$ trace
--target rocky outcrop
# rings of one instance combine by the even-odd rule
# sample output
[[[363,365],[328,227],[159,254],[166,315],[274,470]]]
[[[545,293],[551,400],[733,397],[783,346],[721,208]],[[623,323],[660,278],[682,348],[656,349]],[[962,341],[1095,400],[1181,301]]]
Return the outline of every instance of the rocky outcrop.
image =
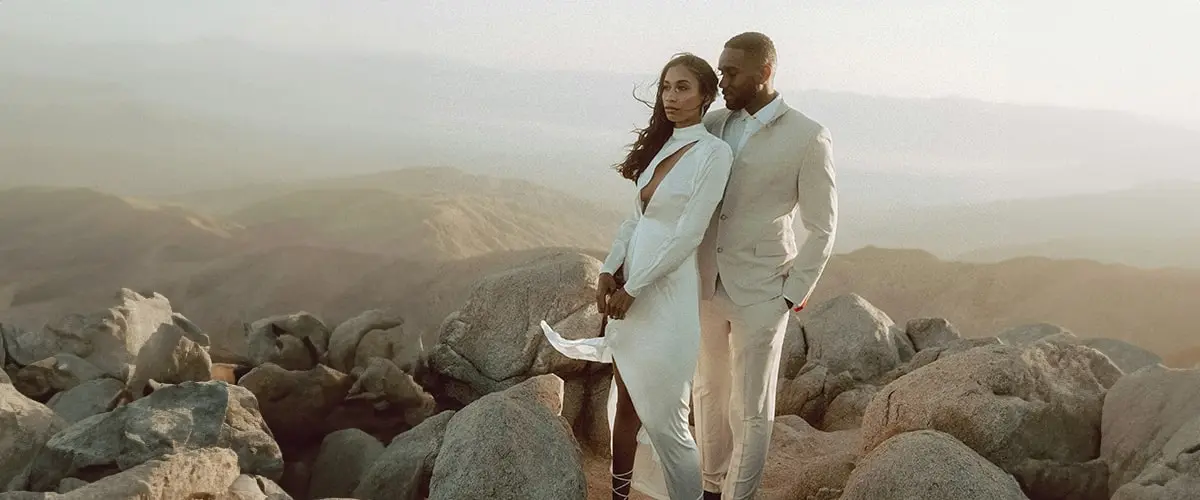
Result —
[[[814,307],[804,325],[806,336],[808,361],[819,360],[833,375],[848,371],[855,380],[864,381],[871,380],[897,367],[901,363],[900,344],[892,327],[894,323],[887,315],[858,295],[850,294],[835,298]]]
[[[934,500],[1027,500],[1021,489],[1013,477],[950,435],[937,431],[923,430],[899,434],[888,439],[876,447],[859,462],[848,478],[841,500],[907,500],[911,499]]]
[[[31,466],[29,485],[33,491],[52,491],[63,478],[74,477],[91,482],[174,453],[212,447],[227,448],[236,453],[241,471],[276,479],[282,475],[283,464],[280,450],[259,412],[256,400],[249,390],[220,382],[186,383],[165,387],[144,398],[106,413],[87,418],[54,435],[38,453]]]
[[[0,384],[0,491],[23,490],[28,478],[30,464],[52,436],[66,427],[66,423],[47,407],[26,397],[9,384]]]
[[[936,430],[951,435],[1005,471],[1016,476],[1031,498],[1049,498],[1046,492],[1079,491],[1079,495],[1068,498],[1092,498],[1087,490],[1097,485],[1099,468],[1079,466],[1099,457],[1101,411],[1106,391],[1122,374],[1104,355],[1092,349],[1067,343],[1035,342],[1023,348],[1005,345],[980,347],[917,369],[883,388],[869,404],[863,418],[863,453],[869,453],[886,440],[901,433],[920,430]],[[1094,474],[1087,477],[1058,473],[1061,468]],[[1072,484],[1046,484],[1059,478]]]
[[[331,339],[331,333],[328,327],[318,318],[306,312],[293,313],[265,318],[244,326],[249,360],[255,366],[271,363],[289,370],[307,370],[316,366],[328,350]]]
[[[328,362],[331,367],[349,374],[357,366],[356,357],[360,344],[364,338],[376,331],[387,331],[401,327],[404,323],[404,319],[384,310],[369,310],[338,325],[332,333],[329,347]],[[379,340],[372,340],[367,346],[373,346]]]
[[[455,411],[445,411],[426,420],[414,428],[396,437],[363,473],[353,493],[353,498],[365,500],[422,500],[428,497],[434,468],[439,457],[447,427],[454,416]]]
[[[482,491],[495,500],[542,499],[582,500],[586,498],[587,487],[583,472],[581,450],[564,419],[560,417],[563,383],[556,375],[544,375],[530,379],[503,392],[489,394],[456,413],[447,425],[443,443],[433,470],[429,500],[442,500],[468,498]]]
[[[328,434],[322,442],[313,469],[309,491],[312,498],[352,497],[359,486],[361,477],[385,450],[384,445],[372,436],[358,429],[345,429]]]
[[[1141,369],[1121,379],[1110,390],[1104,404],[1100,454],[1109,467],[1109,488],[1114,494],[1113,499],[1184,499],[1200,490],[1200,369],[1182,370],[1153,365]]]

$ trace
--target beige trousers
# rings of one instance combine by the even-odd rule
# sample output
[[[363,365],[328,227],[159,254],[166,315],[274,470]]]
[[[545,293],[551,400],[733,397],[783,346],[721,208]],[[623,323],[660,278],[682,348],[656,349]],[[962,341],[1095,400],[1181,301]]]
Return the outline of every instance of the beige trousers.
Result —
[[[774,420],[777,378],[789,311],[783,297],[747,306],[735,306],[718,279],[716,292],[711,300],[701,300],[701,329],[700,352],[693,387],[695,431],[700,452],[705,491],[722,491],[722,500],[743,500],[753,498],[761,482]]]

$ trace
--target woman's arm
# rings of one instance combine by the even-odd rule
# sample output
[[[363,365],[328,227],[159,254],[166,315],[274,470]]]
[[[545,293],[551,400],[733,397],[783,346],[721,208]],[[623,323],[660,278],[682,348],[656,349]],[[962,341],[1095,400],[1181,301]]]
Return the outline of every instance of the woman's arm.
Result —
[[[719,139],[707,143],[708,153],[692,180],[690,194],[684,210],[672,235],[666,239],[652,255],[648,265],[630,272],[624,290],[630,297],[636,297],[642,289],[674,270],[700,245],[715,211],[722,199],[732,166],[732,154],[728,145]]]
[[[623,266],[627,253],[629,241],[640,219],[640,215],[635,205],[631,215],[620,225],[616,236],[613,242],[609,253],[601,267],[600,272],[603,273],[614,274]]]

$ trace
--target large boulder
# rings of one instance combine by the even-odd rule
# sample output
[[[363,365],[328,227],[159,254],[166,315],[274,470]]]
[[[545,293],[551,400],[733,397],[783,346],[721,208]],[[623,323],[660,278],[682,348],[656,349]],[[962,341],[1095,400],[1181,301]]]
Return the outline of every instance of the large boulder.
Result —
[[[430,483],[448,425],[455,414],[455,411],[444,411],[426,420],[414,428],[395,437],[362,474],[351,497],[365,500],[423,500],[429,496]]]
[[[240,471],[276,479],[281,476],[283,468],[281,452],[259,411],[255,396],[245,388],[214,382],[187,382],[163,387],[144,398],[109,412],[84,419],[52,437],[38,454],[32,465],[29,483],[33,491],[52,491],[63,478],[72,477],[93,481],[171,454],[211,447],[229,448],[237,454]]]
[[[55,394],[72,388],[84,382],[104,377],[105,373],[91,363],[72,354],[61,353],[31,364],[18,370],[13,381],[14,386],[24,394],[39,401],[45,401]]]
[[[887,315],[856,294],[847,294],[829,300],[814,307],[804,323],[807,345],[807,362],[820,361],[833,375],[848,371],[855,380],[867,381],[884,374],[900,365],[902,343],[896,336],[901,330],[892,328],[895,324]]]
[[[354,375],[356,380],[347,393],[346,400],[362,400],[370,403],[376,409],[380,411],[406,412],[409,425],[416,425],[435,412],[436,406],[434,398],[429,394],[408,374],[400,370],[389,358],[372,357],[364,367],[354,369]]]
[[[14,386],[7,384],[0,384],[0,491],[23,490],[28,476],[30,464],[53,435],[66,428],[67,424],[50,409],[18,392]]]
[[[978,347],[917,369],[884,387],[869,403],[863,418],[863,453],[869,453],[886,440],[901,433],[929,429],[947,433],[1014,476],[1031,498],[1094,498],[1097,489],[1103,489],[1107,472],[1092,461],[1099,456],[1101,411],[1107,389],[1113,385],[1122,373],[1108,358],[1093,349],[1064,342],[1036,342],[1022,348],[1008,345]]]
[[[161,328],[168,325],[175,326],[176,317],[167,298],[156,293],[148,298],[128,289],[121,289],[116,295],[117,305],[106,310],[86,315],[70,314],[44,327],[43,334],[59,348],[55,351],[73,354],[87,360],[110,376],[124,380],[143,345]]]
[[[482,395],[508,388],[532,376],[553,373],[565,379],[602,369],[598,364],[569,359],[554,350],[545,339],[539,324],[543,319],[564,337],[573,339],[597,336],[601,320],[594,303],[594,287],[601,265],[594,257],[576,253],[562,253],[539,259],[508,271],[488,276],[477,283],[464,305],[444,321],[439,331],[439,342],[430,351],[430,366],[438,373],[462,384],[461,390],[451,390],[452,395],[466,404]]]
[[[239,460],[237,454],[227,448],[208,447],[194,450],[185,450],[157,458],[74,490],[66,494],[53,497],[59,500],[126,499],[176,499],[221,498],[228,490],[230,485],[239,474]]]
[[[400,327],[404,324],[404,319],[389,311],[381,309],[375,309],[366,311],[338,325],[333,331],[330,338],[328,354],[328,364],[335,369],[349,374],[356,367],[356,356],[360,343],[369,333],[379,330],[385,331]]]
[[[268,317],[244,326],[249,360],[252,365],[256,366],[268,363],[273,363],[290,370],[306,370],[316,366],[329,348],[331,333],[328,327],[318,318],[306,311],[291,314]]]
[[[337,423],[329,417],[343,402],[355,380],[322,364],[307,370],[287,370],[270,362],[253,369],[239,380],[239,385],[247,389],[257,398],[262,416],[274,434],[283,440],[298,440],[319,439],[330,432]]]
[[[322,442],[315,461],[308,491],[312,498],[353,497],[363,475],[383,452],[385,448],[376,438],[358,429],[347,429],[334,432],[326,436]]]
[[[1125,373],[1132,373],[1146,366],[1160,364],[1164,361],[1160,356],[1150,351],[1121,340],[1108,338],[1088,338],[1080,341],[1079,343],[1095,349],[1105,354]]]
[[[140,397],[152,379],[156,383],[175,384],[186,382],[203,382],[211,379],[212,362],[206,345],[197,342],[187,330],[170,323],[161,327],[150,337],[137,354],[131,376],[126,388],[134,399]]]
[[[68,423],[71,424],[92,416],[110,411],[111,405],[125,387],[121,382],[111,378],[104,377],[87,381],[68,390],[55,395],[47,402],[47,406]]]
[[[563,383],[556,375],[543,375],[528,380],[505,391],[484,396],[455,414],[447,426],[443,443],[433,470],[429,500],[445,500],[484,496],[494,500],[541,499],[583,500],[587,494],[581,450],[564,419],[560,417]]]
[[[1022,347],[1048,339],[1073,342],[1078,340],[1077,336],[1069,330],[1058,325],[1047,323],[1031,323],[1008,328],[995,335],[1003,344]]]
[[[1187,498],[1183,496],[1170,496],[1187,490],[1185,486],[1200,486],[1200,369],[1181,370],[1152,365],[1125,376],[1112,387],[1105,400],[1102,427],[1101,456],[1110,466],[1109,487],[1115,498]]]
[[[355,349],[353,368],[365,368],[372,358],[382,358],[390,360],[401,370],[414,376],[418,376],[422,372],[425,352],[420,330],[416,328],[402,324],[389,329],[377,329],[371,330],[364,334]]]
[[[907,321],[905,329],[905,334],[910,340],[914,348],[918,352],[962,338],[961,332],[948,320],[943,318],[918,318]]]
[[[798,416],[788,415],[778,417],[774,423],[769,454],[764,469],[760,497],[766,500],[821,499],[834,500],[855,467],[861,440],[856,429],[834,432],[824,432],[814,428]]]
[[[858,463],[846,484],[841,500],[908,500],[912,499],[933,500],[1027,500],[1021,489],[1013,477],[948,434],[930,430],[903,433],[892,437],[878,446]]]
[[[842,393],[855,387],[857,383],[849,371],[834,372],[818,361],[809,361],[795,378],[778,380],[776,394],[776,415],[798,415],[814,426],[820,426],[830,404]]]

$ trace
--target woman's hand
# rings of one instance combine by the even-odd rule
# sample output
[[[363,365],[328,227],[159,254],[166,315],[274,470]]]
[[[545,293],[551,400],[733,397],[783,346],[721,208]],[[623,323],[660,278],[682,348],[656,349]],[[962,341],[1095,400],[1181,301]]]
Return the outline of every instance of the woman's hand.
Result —
[[[600,273],[596,289],[596,299],[598,310],[600,314],[607,314],[609,298],[618,288],[616,281],[613,275],[609,273]]]
[[[612,295],[608,302],[607,306],[609,317],[613,319],[624,319],[625,315],[633,303],[635,298],[631,296],[622,288]]]

